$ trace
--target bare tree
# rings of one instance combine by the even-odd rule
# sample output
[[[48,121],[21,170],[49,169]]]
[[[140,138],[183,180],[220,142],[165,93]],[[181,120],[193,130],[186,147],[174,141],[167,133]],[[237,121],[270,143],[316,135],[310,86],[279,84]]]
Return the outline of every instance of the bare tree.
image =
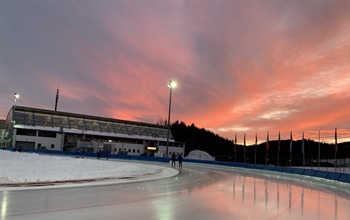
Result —
[[[167,119],[162,119],[164,118],[160,117],[157,122],[158,125],[162,125],[166,126],[167,124]]]

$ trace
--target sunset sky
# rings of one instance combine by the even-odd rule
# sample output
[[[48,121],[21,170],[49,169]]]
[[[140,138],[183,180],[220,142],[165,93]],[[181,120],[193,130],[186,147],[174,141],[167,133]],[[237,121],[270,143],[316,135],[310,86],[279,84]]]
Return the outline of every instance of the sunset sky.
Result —
[[[17,105],[54,110],[56,90],[59,84],[59,95],[58,110],[121,119],[153,123],[168,117],[169,93],[168,80],[176,81],[177,85],[172,94],[171,122],[180,121],[210,130],[230,140],[237,134],[238,142],[243,142],[243,134],[247,134],[247,142],[254,142],[256,132],[260,143],[264,141],[269,130],[270,140],[277,139],[280,130],[282,139],[289,139],[290,131],[293,131],[293,139],[300,140],[304,131],[306,138],[318,140],[318,132],[321,131],[321,141],[334,142],[335,126],[338,130],[338,142],[350,141],[350,0],[316,1],[217,1],[211,0],[179,1],[165,0],[135,1],[51,0],[20,1],[1,0],[0,82],[0,118],[4,119],[14,102],[13,93],[20,93]]]

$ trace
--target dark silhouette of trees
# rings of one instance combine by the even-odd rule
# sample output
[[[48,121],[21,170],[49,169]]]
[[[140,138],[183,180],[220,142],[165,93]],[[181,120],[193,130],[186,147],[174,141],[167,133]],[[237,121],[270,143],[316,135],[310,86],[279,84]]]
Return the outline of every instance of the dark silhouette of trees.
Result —
[[[216,160],[225,161],[234,161],[234,144],[233,140],[229,140],[203,128],[198,128],[193,124],[187,125],[183,122],[176,121],[171,126],[171,131],[174,137],[177,142],[184,142],[186,146],[185,151],[185,157],[191,150],[201,150],[206,152],[213,156],[215,156]],[[304,140],[305,152],[305,159],[306,163],[312,165],[311,161],[315,161],[313,165],[317,165],[318,153],[318,147],[319,143],[312,140],[306,139]],[[280,144],[279,165],[284,166],[289,165],[290,155],[289,149],[290,147],[290,140],[281,140]],[[303,156],[301,152],[302,144],[302,140],[295,140],[292,144],[292,162],[294,166],[301,165]],[[334,159],[335,157],[334,144],[320,143],[320,159]],[[277,165],[278,155],[278,140],[270,140],[269,142],[270,146],[268,154],[269,164]],[[337,158],[350,158],[350,142],[346,142],[344,143],[339,143],[338,146]],[[266,154],[266,142],[257,145],[257,158],[256,160],[257,164],[265,164]],[[246,163],[254,163],[255,151],[255,145],[246,146]],[[244,162],[244,145],[237,145],[236,152],[236,162]]]

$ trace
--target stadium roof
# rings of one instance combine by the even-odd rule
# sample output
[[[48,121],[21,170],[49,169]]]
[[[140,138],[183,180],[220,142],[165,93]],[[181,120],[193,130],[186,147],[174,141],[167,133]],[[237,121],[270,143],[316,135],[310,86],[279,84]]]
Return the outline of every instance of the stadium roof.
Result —
[[[32,128],[34,127],[38,129],[42,128],[53,130],[63,129],[67,132],[85,132],[86,134],[90,133],[96,135],[113,134],[130,137],[147,137],[160,138],[162,139],[167,138],[167,126],[161,125],[131,121],[110,118],[65,112],[41,109],[21,106],[15,106],[15,110],[14,119],[16,128]],[[170,131],[169,140],[174,141]],[[11,108],[9,115],[11,114],[12,109]]]

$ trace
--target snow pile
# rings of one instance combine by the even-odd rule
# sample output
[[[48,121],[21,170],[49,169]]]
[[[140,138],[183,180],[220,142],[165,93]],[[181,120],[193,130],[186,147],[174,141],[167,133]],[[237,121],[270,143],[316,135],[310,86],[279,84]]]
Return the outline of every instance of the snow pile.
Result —
[[[23,153],[0,150],[0,184],[11,183],[22,183],[45,182],[49,182],[71,180],[83,180],[108,178],[133,179],[146,179],[161,178],[174,175],[178,173],[178,171],[173,169],[153,165],[123,162],[110,160],[100,160],[88,158],[77,158],[54,156],[42,155],[31,153]]]
[[[207,152],[198,150],[194,150],[192,151],[187,155],[186,159],[190,159],[205,160],[215,161],[215,157],[210,156]]]

